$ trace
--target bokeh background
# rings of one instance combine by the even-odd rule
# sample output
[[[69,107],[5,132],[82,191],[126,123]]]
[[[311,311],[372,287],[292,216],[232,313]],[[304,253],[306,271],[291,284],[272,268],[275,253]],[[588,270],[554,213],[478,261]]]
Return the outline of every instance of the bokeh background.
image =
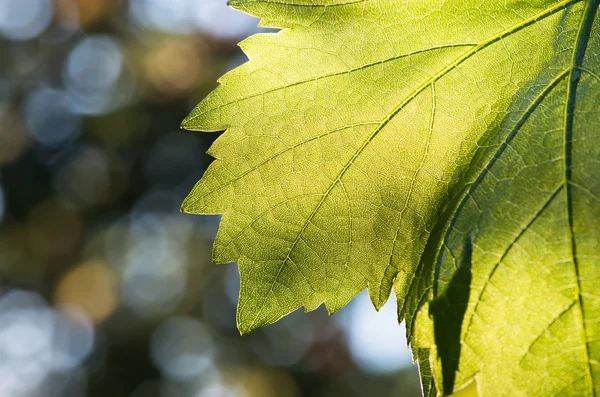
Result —
[[[417,373],[405,344],[404,328],[397,325],[393,300],[377,314],[364,293],[332,318],[322,308],[310,314],[299,312],[246,337],[240,337],[235,327],[235,309],[239,288],[237,265],[211,265],[210,251],[220,218],[179,214],[180,204],[211,160],[205,153],[218,134],[180,131],[179,122],[214,87],[219,76],[247,60],[236,43],[258,31],[256,19],[229,9],[224,0],[0,0],[0,397],[40,396],[169,397],[420,396]]]

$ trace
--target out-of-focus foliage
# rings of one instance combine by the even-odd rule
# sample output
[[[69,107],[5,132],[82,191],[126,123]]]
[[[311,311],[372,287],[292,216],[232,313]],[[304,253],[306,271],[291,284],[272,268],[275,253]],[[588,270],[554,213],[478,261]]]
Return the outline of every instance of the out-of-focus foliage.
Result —
[[[210,267],[212,243],[219,217],[191,217],[180,214],[180,203],[211,161],[205,154],[214,137],[179,130],[180,121],[215,85],[216,77],[246,61],[236,43],[257,30],[257,19],[232,11],[220,0],[0,0],[0,395],[10,397],[240,397],[419,395],[418,378],[405,345],[403,330],[395,325],[395,307],[387,306],[375,316],[364,297],[332,319],[321,310],[308,317],[296,313],[280,323],[242,339],[235,328],[235,306],[239,288],[237,266]]]
[[[185,128],[209,131],[228,129],[209,149],[215,160],[182,205],[185,212],[224,214],[214,249],[215,262],[239,261],[242,282],[237,318],[242,334],[272,323],[302,306],[309,312],[323,304],[334,313],[367,287],[374,306],[380,308],[395,289],[400,319],[405,321],[422,369],[425,394],[447,395],[477,381],[477,389],[484,396],[594,396],[600,393],[600,281],[598,263],[600,256],[600,171],[600,33],[599,0],[450,0],[428,1],[369,0],[231,0],[233,6],[263,19],[263,25],[285,28],[277,34],[257,34],[241,46],[252,60],[223,77],[220,85],[184,121]]]

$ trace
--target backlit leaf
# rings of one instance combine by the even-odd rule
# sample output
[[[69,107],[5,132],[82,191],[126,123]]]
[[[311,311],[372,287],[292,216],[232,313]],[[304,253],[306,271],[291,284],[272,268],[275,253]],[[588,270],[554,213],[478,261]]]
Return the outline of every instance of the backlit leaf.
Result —
[[[255,35],[241,44],[250,61],[220,79],[220,85],[183,122],[186,129],[208,131],[227,130],[208,152],[216,159],[182,205],[185,213],[224,213],[214,249],[214,260],[219,263],[238,261],[242,280],[237,322],[242,334],[273,322],[300,307],[313,310],[323,303],[334,313],[366,287],[376,308],[382,307],[394,287],[401,319],[405,319],[422,371],[426,392],[448,394],[474,383],[481,396],[593,395],[600,390],[600,279],[596,264],[600,256],[600,22],[597,0],[231,0],[231,6],[262,18],[262,25],[283,28],[279,33]]]

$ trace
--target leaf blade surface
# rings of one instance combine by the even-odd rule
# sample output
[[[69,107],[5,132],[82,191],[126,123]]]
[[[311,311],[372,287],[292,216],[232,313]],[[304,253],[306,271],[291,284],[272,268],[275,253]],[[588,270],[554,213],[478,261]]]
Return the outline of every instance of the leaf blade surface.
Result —
[[[598,139],[598,40],[597,1],[482,1],[418,1],[236,0],[232,6],[263,18],[263,25],[286,28],[281,33],[256,36],[241,44],[251,61],[223,78],[220,86],[184,121],[185,128],[212,131],[228,129],[209,151],[216,160],[182,206],[187,213],[225,213],[213,253],[217,262],[239,261],[242,283],[237,322],[243,334],[273,321],[302,306],[311,311],[324,302],[331,313],[339,309],[366,287],[376,307],[382,307],[394,286],[402,317],[406,317],[411,333],[416,312],[425,301],[439,295],[453,275],[465,240],[473,241],[473,282],[460,340],[470,349],[461,349],[456,387],[464,386],[476,376],[487,394],[498,389],[490,374],[499,371],[511,379],[509,390],[519,393],[530,387],[517,372],[523,363],[521,343],[533,335],[539,348],[543,338],[539,333],[579,306],[581,326],[587,321],[582,312],[595,299],[578,293],[578,305],[565,296],[574,278],[559,285],[547,280],[528,292],[532,279],[506,294],[524,305],[542,304],[539,291],[553,290],[546,308],[534,316],[526,309],[513,316],[499,303],[495,315],[515,325],[511,355],[487,347],[486,329],[472,313],[480,311],[493,288],[489,286],[510,260],[518,270],[563,274],[560,257],[566,248],[575,259],[577,246],[591,259],[585,274],[594,274],[593,257],[598,255],[595,233],[579,231],[591,227],[580,219],[579,208],[595,215],[597,186],[589,164],[595,153],[590,143]],[[587,348],[587,393],[594,371],[595,350]],[[536,250],[532,260],[518,246],[528,240]],[[537,231],[543,227],[564,231],[560,238]],[[576,386],[563,386],[562,393],[575,392],[582,382],[568,378]],[[592,292],[599,282],[592,280],[576,289]],[[507,359],[490,366],[492,354]],[[437,369],[436,385],[440,388],[442,371]],[[587,138],[576,144],[578,130]],[[439,247],[439,254],[431,255],[430,247]],[[499,278],[510,287],[509,276]]]

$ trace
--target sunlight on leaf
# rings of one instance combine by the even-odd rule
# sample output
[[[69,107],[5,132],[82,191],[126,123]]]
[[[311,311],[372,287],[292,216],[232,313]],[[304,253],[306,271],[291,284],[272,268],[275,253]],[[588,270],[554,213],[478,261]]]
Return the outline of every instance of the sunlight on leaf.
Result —
[[[477,384],[474,382],[468,386],[453,394],[452,393],[452,397],[478,397]]]
[[[262,26],[284,28],[279,33],[255,35],[240,45],[251,60],[220,79],[221,84],[183,122],[184,129],[207,131],[227,130],[208,151],[216,159],[182,205],[183,212],[202,214],[224,213],[213,251],[216,263],[238,262],[242,279],[237,322],[242,334],[271,323],[297,309],[314,310],[323,303],[332,314],[367,287],[375,308],[381,308],[395,288],[400,320],[405,319],[427,395],[449,394],[468,385],[476,375],[481,395],[541,396],[554,395],[596,395],[600,388],[600,299],[597,294],[600,284],[595,262],[600,258],[600,174],[600,18],[596,17],[600,0],[483,0],[232,0],[231,6],[262,19]]]

